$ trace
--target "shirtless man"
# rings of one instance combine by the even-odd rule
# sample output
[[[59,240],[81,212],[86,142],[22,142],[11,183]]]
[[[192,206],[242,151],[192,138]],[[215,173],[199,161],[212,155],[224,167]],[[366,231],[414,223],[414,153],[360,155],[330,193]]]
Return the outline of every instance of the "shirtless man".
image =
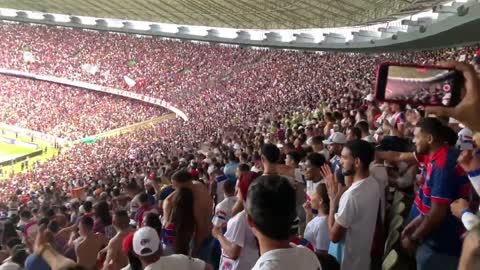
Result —
[[[113,216],[112,222],[115,229],[117,233],[109,242],[107,247],[103,249],[102,253],[106,252],[106,257],[103,270],[119,270],[128,265],[128,259],[126,255],[122,252],[122,246],[123,240],[131,231],[129,228],[129,223],[130,219],[127,212],[124,210],[118,210]]]
[[[206,251],[204,248],[207,248],[206,241],[209,239],[211,230],[212,209],[213,202],[208,190],[202,183],[192,180],[190,173],[185,170],[180,170],[172,175],[172,181],[173,187],[177,190],[180,188],[189,188],[192,190],[194,197],[194,206],[195,226],[193,255],[205,260],[204,256]],[[170,217],[174,201],[176,194],[175,190],[164,202],[163,206],[164,210],[164,217]]]
[[[104,235],[97,233],[93,233],[93,226],[94,222],[92,218],[87,216],[87,217],[83,216],[79,224],[79,232],[80,236],[74,240],[72,236],[69,242],[69,245],[73,245],[77,259],[77,263],[87,269],[98,269],[97,264],[97,256],[100,251],[107,245],[107,241]]]

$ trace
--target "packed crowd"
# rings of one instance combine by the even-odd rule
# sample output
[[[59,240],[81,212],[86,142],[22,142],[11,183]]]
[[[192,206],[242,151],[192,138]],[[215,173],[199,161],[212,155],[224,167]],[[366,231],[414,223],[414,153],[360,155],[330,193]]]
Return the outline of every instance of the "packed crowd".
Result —
[[[147,120],[166,114],[164,109],[148,105],[142,102],[116,96],[78,89],[57,84],[0,75],[2,82],[0,86],[0,122],[44,133],[73,141],[82,138]]]
[[[395,264],[409,270],[415,263],[418,269],[458,269],[475,269],[478,229],[473,229],[478,222],[473,210],[478,209],[467,176],[473,181],[480,167],[472,156],[474,131],[480,131],[475,103],[480,101],[478,77],[463,65],[456,66],[466,74],[468,92],[465,101],[455,110],[435,110],[438,115],[451,116],[450,121],[428,116],[422,109],[395,104],[377,104],[371,94],[376,64],[385,61],[428,63],[465,56],[471,61],[476,47],[449,49],[424,52],[375,55],[324,54],[245,49],[77,30],[18,25],[2,25],[6,44],[0,50],[6,68],[88,81],[119,88],[125,87],[122,76],[147,79],[142,85],[128,89],[164,99],[178,106],[190,116],[190,121],[175,120],[91,144],[78,145],[30,171],[1,183],[4,219],[1,240],[7,251],[1,269],[239,269],[380,269],[385,254],[387,263],[398,254]],[[87,74],[80,69],[83,63],[99,63],[99,75]],[[26,46],[38,60],[34,64],[21,61],[21,52]],[[462,251],[461,232],[472,229],[462,250],[471,256],[459,257]],[[458,162],[459,149],[465,151]]]

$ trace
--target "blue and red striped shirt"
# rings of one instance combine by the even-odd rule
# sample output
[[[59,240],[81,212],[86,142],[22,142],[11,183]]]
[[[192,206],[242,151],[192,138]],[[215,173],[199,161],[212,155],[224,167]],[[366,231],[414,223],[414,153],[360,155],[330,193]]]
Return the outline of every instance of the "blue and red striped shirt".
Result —
[[[421,156],[417,155],[416,157],[422,168],[422,177],[419,189],[417,193],[412,211],[412,219],[419,214],[424,215],[428,214],[433,203],[440,204],[448,204],[459,198],[467,198],[471,191],[471,185],[467,175],[457,163],[459,152],[457,149],[451,148],[446,145],[430,156]],[[461,243],[460,236],[465,231],[460,221],[449,212],[443,223],[436,228],[424,240],[428,242],[432,247],[439,252],[445,252],[454,255],[459,255],[461,248]]]

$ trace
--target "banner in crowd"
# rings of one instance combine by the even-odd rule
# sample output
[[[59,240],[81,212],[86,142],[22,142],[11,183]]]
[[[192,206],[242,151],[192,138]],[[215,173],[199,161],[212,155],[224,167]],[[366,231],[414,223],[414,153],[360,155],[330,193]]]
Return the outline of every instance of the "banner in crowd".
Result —
[[[123,76],[125,82],[130,88],[136,85],[136,81],[127,76]]]
[[[30,79],[34,79],[44,81],[57,83],[89,90],[91,90],[121,96],[145,102],[154,105],[163,107],[173,112],[185,121],[188,121],[188,118],[184,112],[165,101],[160,99],[132,92],[109,87],[101,86],[99,85],[66,79],[53,76],[43,75],[38,75],[26,72],[1,68],[0,69],[0,74],[12,76],[22,77]]]
[[[89,74],[94,75],[98,72],[99,67],[98,65],[88,64],[82,64],[81,67],[84,72]]]
[[[33,52],[26,51],[24,52],[23,53],[23,59],[25,63],[33,63],[35,62],[35,58],[33,54],[31,53]]]

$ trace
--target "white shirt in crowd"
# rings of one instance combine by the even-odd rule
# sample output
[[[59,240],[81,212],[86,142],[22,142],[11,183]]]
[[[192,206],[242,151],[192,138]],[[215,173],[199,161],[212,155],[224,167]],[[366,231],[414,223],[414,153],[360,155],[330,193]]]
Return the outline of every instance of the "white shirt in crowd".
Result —
[[[22,269],[19,265],[15,263],[10,261],[8,262],[3,261],[5,262],[1,265],[0,266],[0,270],[22,270]]]
[[[480,224],[480,220],[479,216],[473,213],[467,212],[461,216],[461,218],[462,222],[468,231],[474,228],[479,224]],[[469,179],[472,185],[477,193],[480,193],[480,175],[477,169],[477,171],[469,173]]]
[[[318,153],[324,156],[326,160],[329,160],[330,158],[330,154],[328,150],[327,149],[323,149]]]
[[[324,183],[324,180],[322,180],[318,182],[314,182],[310,180],[307,180],[306,183],[306,193],[308,197],[309,198],[312,194],[316,192],[316,190],[317,186],[321,183]]]
[[[328,251],[330,242],[330,239],[328,227],[328,220],[327,216],[317,216],[307,223],[304,234],[304,238],[310,242],[314,247],[316,251]]]
[[[278,249],[269,251],[263,254],[258,260],[252,270],[290,270],[295,269],[316,270],[320,270],[322,269],[319,261],[316,255],[310,250],[304,247],[298,247],[293,244],[291,248],[283,249]]]
[[[244,210],[228,220],[227,229],[224,236],[232,243],[241,247],[242,249],[239,257],[235,260],[229,258],[222,252],[219,268],[221,270],[250,270],[255,264],[259,256],[258,257],[259,252],[256,240],[247,222],[247,214]]]
[[[216,226],[222,226],[223,224],[227,224],[227,223],[232,216],[232,209],[235,204],[237,200],[237,196],[229,196],[231,197],[227,197],[222,201],[215,207],[215,214],[212,223]]]
[[[179,254],[173,254],[175,255],[163,256],[157,261],[155,263],[151,264],[144,268],[144,270],[176,270],[180,269],[197,270],[204,270],[206,265],[202,260],[194,258]]]
[[[294,173],[294,178],[295,182],[304,184],[304,173],[302,168],[295,168]]]
[[[372,162],[370,166],[370,173],[371,177],[375,179],[377,182],[379,186],[381,205],[381,213],[382,221],[384,220],[386,208],[386,189],[388,186],[388,175],[387,170],[384,164],[380,164]]]
[[[370,143],[376,143],[376,141],[373,135],[369,135],[364,137],[361,139]]]
[[[140,195],[143,193],[139,193],[134,196],[134,197],[129,203],[129,207],[130,215],[135,214],[140,207]]]
[[[224,200],[224,197],[223,186],[226,180],[227,182],[228,180],[229,179],[225,176],[223,176],[215,179],[216,183],[217,183],[216,188],[216,194],[217,202],[220,202]]]
[[[341,269],[370,269],[370,255],[374,234],[379,205],[380,205],[380,195],[379,186],[376,180],[371,177],[362,180],[354,182],[350,188],[340,197],[339,208],[335,216],[336,222],[346,229],[345,243],[343,253],[343,260],[341,263]]]

